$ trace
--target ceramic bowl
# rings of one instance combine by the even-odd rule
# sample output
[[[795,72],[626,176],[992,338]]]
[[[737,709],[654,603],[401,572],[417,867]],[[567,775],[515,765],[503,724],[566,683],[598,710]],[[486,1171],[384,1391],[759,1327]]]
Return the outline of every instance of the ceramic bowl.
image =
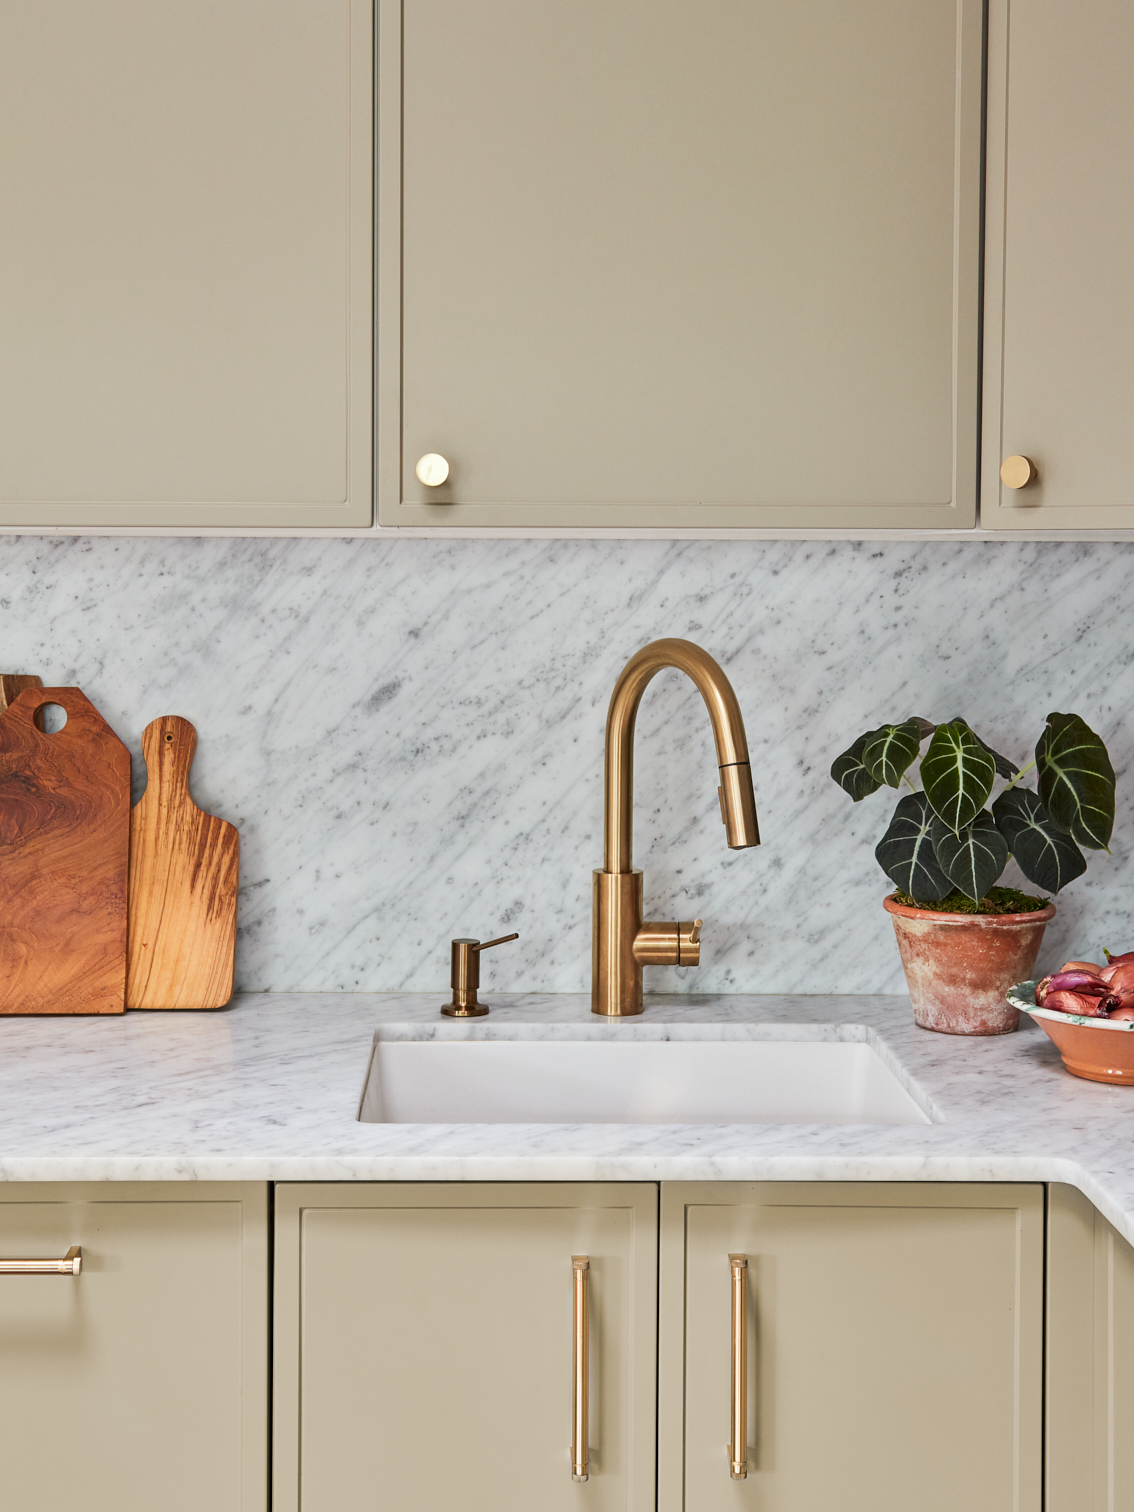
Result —
[[[1036,980],[1019,983],[1008,991],[1008,999],[1015,1006],[1035,1019],[1060,1052],[1064,1065],[1072,1074],[1098,1082],[1134,1085],[1134,1021],[1090,1018],[1039,1008],[1035,1003]]]

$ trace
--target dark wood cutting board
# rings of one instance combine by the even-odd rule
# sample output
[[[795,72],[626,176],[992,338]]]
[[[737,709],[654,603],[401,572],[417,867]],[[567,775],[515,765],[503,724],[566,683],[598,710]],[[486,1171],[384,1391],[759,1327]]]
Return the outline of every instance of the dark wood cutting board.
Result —
[[[0,718],[0,1014],[122,1013],[126,970],[130,773],[129,752],[79,688],[29,688],[17,695]],[[66,710],[66,724],[54,734],[36,728],[36,711],[49,702]]]
[[[143,1009],[211,1009],[225,1006],[232,995],[240,836],[233,825],[198,808],[189,792],[189,775],[197,743],[196,729],[187,719],[165,715],[148,725],[142,736],[148,776],[147,789],[131,815],[127,1007]]]

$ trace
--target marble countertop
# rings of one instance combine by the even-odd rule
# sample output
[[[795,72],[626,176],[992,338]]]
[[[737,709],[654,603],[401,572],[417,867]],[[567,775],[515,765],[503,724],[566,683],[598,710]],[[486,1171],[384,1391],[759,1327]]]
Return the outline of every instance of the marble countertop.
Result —
[[[936,1121],[926,1126],[419,1125],[359,1123],[356,1117],[375,1030],[381,1025],[438,1023],[439,994],[248,994],[218,1013],[131,1013],[119,1018],[0,1019],[0,1180],[804,1180],[1061,1181],[1076,1186],[1134,1243],[1134,1089],[1092,1084],[1066,1074],[1053,1046],[1031,1021],[1016,1034],[990,1039],[955,1038],[918,1030],[905,996],[683,996],[652,998],[637,1025],[728,1024],[730,1037],[845,1039],[849,1026],[874,1045]],[[492,995],[492,1025],[596,1024],[583,995]]]

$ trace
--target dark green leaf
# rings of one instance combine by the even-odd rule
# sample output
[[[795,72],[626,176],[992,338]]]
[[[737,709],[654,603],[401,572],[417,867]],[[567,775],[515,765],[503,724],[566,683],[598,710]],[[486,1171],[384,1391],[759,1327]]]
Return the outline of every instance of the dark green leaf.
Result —
[[[1039,795],[1051,819],[1070,832],[1080,844],[1093,849],[1106,849],[1112,832],[1115,814],[1115,775],[1104,743],[1078,715],[1051,713],[1035,752],[1038,771]]]
[[[1062,887],[1085,871],[1086,860],[1070,835],[1053,825],[1038,795],[1028,789],[1014,788],[1002,792],[991,806],[994,819],[1020,868],[1029,881],[1051,893],[1058,893]]]
[[[1019,773],[1019,766],[987,744],[980,736],[972,732],[977,740],[983,748],[993,758],[997,773],[1008,780],[1014,777]],[[966,720],[958,716],[952,723],[963,725],[971,730]]]
[[[916,758],[920,747],[921,734],[917,722],[911,719],[897,725],[888,724],[875,731],[866,742],[862,754],[862,761],[872,778],[893,788],[899,787],[903,774]]]
[[[830,769],[830,775],[856,803],[879,789],[881,781],[873,777],[863,762],[863,752],[866,745],[880,731],[868,731],[857,739],[849,749],[836,758]]]
[[[934,815],[930,831],[936,858],[946,876],[953,885],[974,901],[979,901],[997,881],[1009,859],[1009,846],[989,813],[983,810],[959,836]]]
[[[919,902],[933,902],[945,896],[952,890],[952,885],[941,869],[935,857],[929,831],[934,816],[923,793],[912,793],[901,799],[895,810],[890,825],[875,850],[876,859],[884,871],[898,887]]]
[[[937,726],[921,763],[921,780],[931,807],[938,817],[958,836],[983,808],[991,792],[996,770],[993,757],[962,720]]]

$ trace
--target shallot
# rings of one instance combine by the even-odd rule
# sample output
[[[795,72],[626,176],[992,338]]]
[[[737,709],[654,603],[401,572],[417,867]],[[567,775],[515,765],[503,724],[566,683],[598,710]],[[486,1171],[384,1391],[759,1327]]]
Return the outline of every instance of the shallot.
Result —
[[[1062,970],[1051,977],[1048,983],[1048,991],[1067,990],[1097,996],[1106,996],[1110,990],[1110,984],[1100,976],[1081,970]]]
[[[1047,993],[1042,1006],[1048,1009],[1079,1016],[1100,1018],[1109,1016],[1107,1006],[1110,997],[1100,997],[1081,992],[1066,990],[1054,990]]]
[[[1101,975],[1102,980],[1106,982],[1112,991],[1117,992],[1134,988],[1134,959],[1110,965],[1104,969]]]

